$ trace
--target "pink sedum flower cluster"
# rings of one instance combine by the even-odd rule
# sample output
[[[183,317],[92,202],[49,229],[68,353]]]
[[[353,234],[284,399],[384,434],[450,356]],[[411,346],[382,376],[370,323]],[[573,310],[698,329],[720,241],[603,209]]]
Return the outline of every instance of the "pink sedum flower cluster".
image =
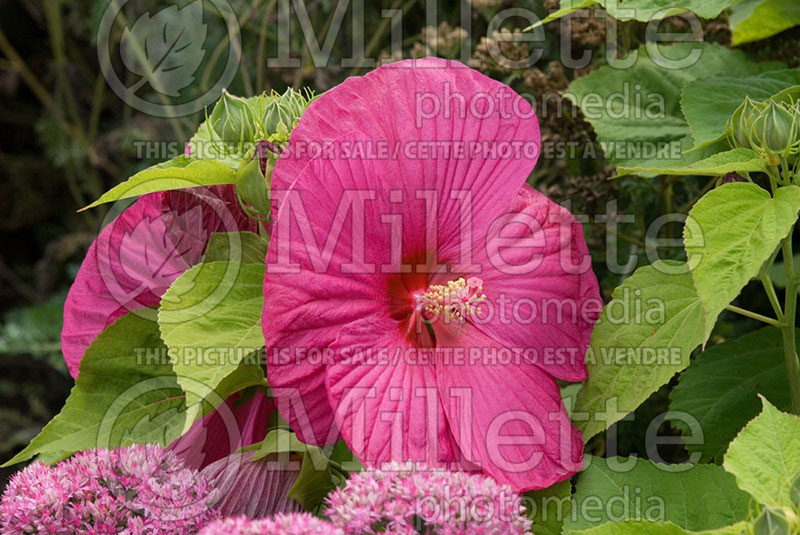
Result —
[[[438,535],[511,535],[527,533],[532,523],[526,518],[518,496],[510,486],[499,484],[490,478],[476,474],[436,470],[412,469],[410,464],[399,465],[393,462],[386,470],[371,470],[353,475],[343,489],[336,490],[328,498],[329,506],[326,512],[334,524],[342,527],[346,533],[354,535],[385,533],[410,535],[420,533],[434,533]]]
[[[138,445],[114,450],[100,449],[82,452],[52,467],[38,461],[18,473],[11,479],[0,503],[0,535],[38,534],[137,535],[191,535],[218,515],[209,505],[213,500],[211,488],[199,472],[186,468],[174,454],[157,445]]]
[[[256,520],[250,520],[243,516],[224,519],[213,522],[203,529],[198,535],[345,535],[342,530],[329,522],[316,518],[307,513],[292,513],[290,514],[280,514],[271,518]]]
[[[280,514],[271,518],[251,520],[243,516],[232,517],[212,522],[197,535],[371,535],[381,533],[396,535],[434,534],[439,535],[521,535],[529,531],[533,523],[526,517],[518,495],[510,486],[497,483],[491,478],[477,474],[428,469],[421,467],[414,469],[412,463],[392,463],[382,470],[369,470],[352,475],[346,486],[329,494],[326,514],[331,521],[320,520],[305,513]]]

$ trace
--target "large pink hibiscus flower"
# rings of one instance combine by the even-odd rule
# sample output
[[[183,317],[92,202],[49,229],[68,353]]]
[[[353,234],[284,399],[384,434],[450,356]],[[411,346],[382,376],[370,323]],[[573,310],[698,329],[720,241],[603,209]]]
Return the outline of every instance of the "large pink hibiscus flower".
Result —
[[[540,137],[537,120],[529,104],[506,86],[457,63],[431,58],[386,65],[363,77],[351,78],[317,99],[304,114],[272,174],[273,199],[278,210],[268,254],[263,325],[268,351],[268,376],[279,409],[306,443],[328,444],[341,433],[356,455],[369,466],[392,460],[409,460],[482,471],[519,491],[546,487],[575,473],[581,467],[583,444],[563,406],[556,380],[579,381],[586,379],[584,355],[601,302],[580,226],[568,212],[524,184],[538,157]]]
[[[70,373],[76,378],[83,354],[98,334],[122,316],[129,313],[144,314],[156,321],[155,310],[148,308],[158,305],[163,294],[176,279],[190,267],[201,261],[211,233],[244,230],[258,232],[257,223],[241,212],[233,186],[219,186],[208,188],[194,188],[144,195],[104,228],[90,247],[65,302],[62,350]],[[251,401],[237,404],[238,394],[226,400],[227,408],[239,424],[240,443],[231,446],[224,417],[216,411],[197,421],[188,433],[172,446],[193,469],[205,466],[231,453],[235,449],[263,438],[267,420],[274,407],[271,400],[258,393]]]

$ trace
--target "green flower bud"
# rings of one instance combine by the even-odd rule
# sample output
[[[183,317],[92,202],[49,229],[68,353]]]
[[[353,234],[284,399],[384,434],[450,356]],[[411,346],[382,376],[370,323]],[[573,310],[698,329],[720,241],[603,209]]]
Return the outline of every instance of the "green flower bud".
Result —
[[[795,128],[794,143],[790,149],[790,154],[793,155],[800,154],[800,101],[796,101],[792,107],[793,117],[793,124]]]
[[[754,149],[761,154],[773,157],[786,157],[795,151],[800,140],[798,136],[798,124],[795,119],[795,109],[789,109],[774,101],[769,101],[764,109],[754,121],[750,142]]]
[[[747,96],[744,101],[736,110],[727,123],[727,133],[730,143],[736,148],[752,148],[750,141],[750,136],[756,119],[765,107],[764,103],[753,101]]]
[[[792,531],[792,527],[784,509],[766,507],[754,522],[753,527],[753,535],[791,535]]]
[[[301,94],[296,92],[289,87],[280,98],[281,105],[293,119],[301,116],[305,109],[304,99]]]
[[[264,215],[269,214],[270,208],[268,184],[265,176],[262,172],[260,160],[258,156],[254,155],[254,157],[244,160],[237,171],[236,191],[241,201],[249,205],[257,212]]]
[[[287,127],[291,126],[291,119],[289,115],[277,99],[274,100],[268,105],[263,118],[263,124],[268,136],[276,133],[279,131],[279,126],[282,122],[286,128]]]
[[[296,125],[300,118],[314,98],[313,93],[309,92],[305,95],[290,88],[280,97],[281,105],[287,112],[290,117],[290,121],[287,126],[289,126],[290,130]]]
[[[255,118],[253,111],[244,99],[234,96],[224,90],[221,98],[215,106],[210,118],[214,129],[224,142],[238,144],[254,141],[256,133]]]

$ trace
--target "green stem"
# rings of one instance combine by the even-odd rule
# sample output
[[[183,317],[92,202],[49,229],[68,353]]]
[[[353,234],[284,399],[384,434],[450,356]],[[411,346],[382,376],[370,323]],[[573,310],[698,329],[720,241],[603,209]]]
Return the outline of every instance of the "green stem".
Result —
[[[732,305],[727,305],[726,310],[736,313],[742,316],[750,318],[773,326],[778,328],[782,328],[782,324],[778,321],[772,318]]]
[[[774,193],[778,186],[785,185],[786,182],[783,177],[780,170],[777,166],[768,165],[766,169],[767,169],[767,174],[770,180],[771,190]]]
[[[131,48],[139,63],[144,66],[148,65],[147,56],[144,49],[144,45],[133,36],[130,39]],[[187,139],[187,135],[179,119],[171,113],[167,117],[177,140],[182,141]],[[157,85],[154,79],[153,74],[149,69],[144,69],[145,75],[133,86],[127,89],[134,94],[138,88],[145,83],[149,83],[154,90]],[[129,25],[126,17],[124,11],[120,10],[118,17],[120,26],[125,28]],[[162,93],[156,90],[160,101],[165,108],[170,105],[170,100]]]
[[[796,330],[795,323],[797,304],[797,291],[798,281],[796,280],[792,248],[792,232],[781,241],[787,284],[785,297],[784,318],[782,328],[784,353],[791,396],[793,413],[800,416],[800,363],[797,356],[795,334]]]
[[[69,115],[80,140],[85,144],[85,136],[81,120],[82,116],[80,112],[66,73],[65,43],[61,18],[61,6],[56,0],[46,0],[45,5],[45,12],[50,36],[51,50],[53,54],[56,71],[57,88],[64,100]]]
[[[301,62],[299,67],[295,71],[294,79],[292,85],[292,89],[299,90],[302,86],[305,75],[305,67],[311,59],[311,54],[307,46],[303,46],[301,50]]]
[[[262,92],[266,90],[264,83],[264,76],[267,71],[266,58],[266,45],[268,26],[277,4],[277,0],[271,0],[264,11],[259,30],[259,37],[257,49],[256,72],[256,90]]]
[[[99,73],[97,76],[92,100],[92,104],[89,121],[88,139],[90,143],[94,143],[96,139],[103,105],[106,82],[103,74]]]
[[[788,185],[793,183],[793,171],[792,166],[790,166],[786,157],[782,156],[781,155],[780,160],[781,170],[783,171],[783,175],[785,178],[784,182]]]
[[[792,405],[792,412],[800,416],[800,362],[798,358],[796,346],[796,317],[799,280],[795,269],[792,245],[792,240],[795,229],[794,225],[788,235],[781,240],[781,246],[786,278],[785,299],[783,317],[780,327],[782,333],[784,354]],[[783,177],[777,167],[769,166],[767,168],[773,195],[777,192],[776,182],[791,183],[788,169],[784,169]]]
[[[334,468],[344,475],[349,474],[349,472],[343,468],[342,464],[338,462],[331,459],[328,459],[328,463]]]
[[[768,274],[762,273],[759,277],[774,311],[777,316],[779,321],[784,321],[783,311],[772,281]]]
[[[391,19],[384,17],[378,27],[373,34],[365,50],[364,58],[371,58],[388,30],[390,29]],[[401,9],[403,15],[413,5],[416,0],[408,0],[404,5],[401,0],[395,0],[391,6],[391,9]],[[364,66],[360,64],[352,68],[349,75],[355,77]]]
[[[673,181],[674,177],[668,176],[659,176],[660,188],[660,195],[662,202],[662,209],[664,214],[673,214]],[[666,224],[664,230],[665,238],[669,239],[673,238],[673,224]]]
[[[240,65],[240,70],[239,72],[243,83],[245,95],[246,97],[250,97],[254,96],[253,86],[249,72],[246,66],[246,62],[242,61]]]
[[[211,77],[214,69],[225,51],[230,40],[220,40],[209,57],[209,61],[201,77],[201,87],[209,87]]]
[[[5,55],[9,62],[11,67],[15,69],[31,91],[42,104],[45,108],[51,108],[53,104],[52,98],[48,90],[40,81],[22,57],[7,39],[1,28],[0,31],[0,52]]]

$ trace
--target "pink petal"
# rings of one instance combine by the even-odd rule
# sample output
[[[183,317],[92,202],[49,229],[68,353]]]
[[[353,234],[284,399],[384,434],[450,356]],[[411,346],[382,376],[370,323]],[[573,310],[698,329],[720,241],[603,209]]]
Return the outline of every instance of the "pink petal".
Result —
[[[197,420],[185,434],[171,444],[169,448],[182,459],[187,467],[198,469],[205,467],[229,455],[240,448],[258,442],[264,438],[269,418],[274,409],[273,401],[261,393],[256,393],[252,399],[243,402],[239,401],[240,394],[235,394],[226,400],[224,407],[219,407],[201,419]]]
[[[169,218],[167,222],[168,235],[177,248],[182,251],[189,264],[199,263],[211,233],[245,231],[258,233],[258,222],[245,214],[241,209],[233,186],[211,186],[167,191],[163,193],[164,212]]]
[[[324,385],[325,351],[334,341],[341,327],[361,318],[376,315],[391,315],[391,303],[387,292],[388,276],[364,268],[364,263],[374,263],[388,245],[388,229],[367,222],[380,221],[380,214],[369,204],[359,217],[369,235],[354,246],[353,234],[337,215],[338,197],[344,188],[354,188],[374,174],[373,162],[353,160],[314,161],[302,174],[309,177],[310,187],[299,181],[293,195],[302,202],[275,222],[267,260],[267,273],[264,286],[265,301],[262,322],[268,353],[268,377],[281,413],[303,442],[316,445],[331,443],[338,439]],[[330,229],[343,230],[331,249],[324,248]],[[346,266],[354,260],[353,249],[363,250],[364,258],[348,271]],[[328,179],[317,183],[320,176]]]
[[[269,358],[268,375],[281,412],[301,439],[307,443],[321,445],[337,440],[338,436],[332,429],[333,413],[328,405],[324,384],[325,351],[335,340],[341,327],[359,319],[372,316],[393,317],[398,308],[413,306],[411,291],[425,288],[428,274],[401,274],[381,273],[379,266],[392,262],[392,227],[374,223],[383,221],[384,216],[401,216],[403,222],[402,251],[422,251],[422,257],[402,258],[403,262],[424,263],[425,236],[418,228],[425,225],[425,201],[392,203],[390,191],[382,183],[393,182],[402,185],[404,178],[397,167],[387,168],[371,160],[349,159],[335,160],[321,159],[310,162],[296,183],[283,212],[275,224],[268,256],[264,290],[266,300],[262,320]],[[356,197],[344,197],[346,191],[370,190],[375,201],[339,208],[340,199],[345,198],[357,203]],[[345,213],[356,214],[355,221],[341,219]],[[352,134],[345,139],[363,141],[363,136]],[[328,241],[332,228],[335,241]]]
[[[77,376],[79,364],[84,352],[98,334],[117,319],[130,311],[157,305],[161,295],[178,276],[189,267],[183,258],[166,238],[166,229],[162,215],[161,194],[150,194],[141,198],[105,228],[91,245],[68,295],[65,305],[62,335],[62,347],[66,363],[73,377]]]
[[[273,455],[254,461],[253,457],[257,451],[242,453],[236,453],[218,460],[203,469],[202,474],[215,490],[214,508],[220,512],[221,516],[234,516],[243,515],[251,519],[257,519],[284,512],[299,512],[303,508],[294,500],[287,498],[287,494],[296,481],[299,473],[300,461],[293,461]]]
[[[487,298],[475,323],[488,335],[505,346],[536,350],[536,363],[549,373],[562,380],[581,381],[586,379],[585,353],[589,343],[592,330],[603,304],[581,226],[568,211],[526,185],[520,192],[514,205],[502,221],[503,226],[488,235],[488,248],[484,246],[477,251],[476,260],[482,267],[483,292]]]
[[[343,436],[356,456],[367,465],[379,465],[383,462],[409,460],[424,462],[431,467],[455,461],[454,443],[444,416],[444,411],[438,394],[433,347],[417,348],[406,340],[404,331],[409,328],[404,323],[388,319],[362,319],[342,328],[336,341],[330,348],[335,352],[333,364],[328,366],[326,380],[331,406],[335,407],[336,422]]]
[[[479,465],[482,471],[502,483],[508,484],[517,492],[545,488],[578,472],[582,468],[583,446],[580,433],[573,427],[563,405],[559,389],[554,379],[539,367],[526,363],[517,356],[501,352],[504,348],[469,324],[465,324],[460,346],[452,348],[438,348],[440,364],[437,368],[437,380],[451,431],[466,459]],[[465,360],[457,360],[460,353]],[[511,356],[504,361],[503,354]]]
[[[426,58],[387,64],[362,77],[352,77],[329,91],[310,105],[292,134],[289,146],[283,153],[272,174],[273,199],[280,205],[285,201],[284,190],[296,187],[301,173],[315,154],[315,148],[328,144],[345,149],[341,137],[355,132],[374,147],[385,146],[386,153],[373,153],[381,171],[391,170],[393,177],[385,177],[383,173],[370,177],[372,186],[403,189],[407,194],[403,201],[413,200],[417,191],[438,191],[438,222],[460,221],[460,203],[450,198],[450,192],[461,191],[472,195],[472,218],[475,231],[480,234],[492,220],[510,205],[538,159],[540,137],[537,119],[529,104],[505,85],[459,63],[436,58]],[[454,143],[467,143],[465,154],[450,153],[449,157],[435,148]],[[334,184],[329,190],[334,210],[341,195]],[[491,150],[518,147],[520,151],[504,156]],[[440,243],[451,243],[457,236],[442,235]],[[350,159],[360,159],[361,155],[352,152]],[[433,152],[424,153],[425,147],[433,147]],[[325,182],[329,177],[315,177]]]

